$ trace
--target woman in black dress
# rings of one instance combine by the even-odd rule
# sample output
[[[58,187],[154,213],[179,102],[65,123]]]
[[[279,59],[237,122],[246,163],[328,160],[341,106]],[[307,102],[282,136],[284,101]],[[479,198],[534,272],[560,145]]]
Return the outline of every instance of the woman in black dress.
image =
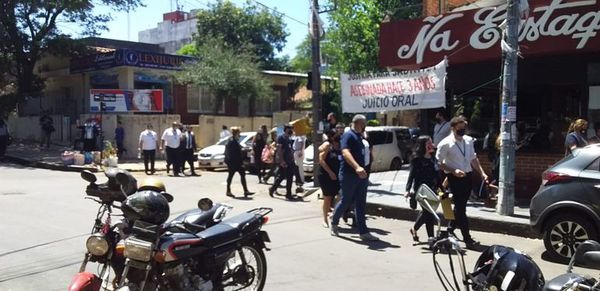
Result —
[[[417,140],[415,151],[415,157],[412,159],[410,169],[408,180],[406,186],[407,195],[411,200],[411,208],[415,209],[416,205],[415,194],[421,185],[425,184],[435,191],[440,187],[440,181],[439,170],[436,164],[437,163],[435,159],[432,155],[435,149],[431,139],[429,136],[420,136]],[[424,209],[423,209],[417,218],[414,225],[410,230],[410,232],[415,242],[419,241],[417,233],[418,229],[424,224],[425,224],[429,239],[434,237],[434,231],[435,217],[430,213]],[[410,191],[412,187],[415,191]]]
[[[340,187],[338,179],[338,174],[341,156],[342,157],[340,145],[340,139],[341,135],[337,133],[329,136],[329,140],[320,147],[319,162],[321,169],[319,176],[319,180],[323,195],[324,196],[322,209],[323,213],[323,227],[329,227],[328,218],[328,214],[331,209],[334,197],[339,194]]]

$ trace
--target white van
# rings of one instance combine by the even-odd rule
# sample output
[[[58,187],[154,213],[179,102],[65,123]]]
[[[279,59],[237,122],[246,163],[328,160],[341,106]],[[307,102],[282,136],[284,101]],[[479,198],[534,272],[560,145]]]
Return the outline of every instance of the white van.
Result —
[[[370,127],[365,127],[369,141],[373,147],[374,162],[372,160],[371,171],[378,171],[399,170],[403,164],[409,162],[412,154],[412,150],[414,142],[408,127],[402,126],[384,126]],[[313,156],[312,145],[305,150],[304,168],[305,175],[313,176],[313,165],[314,161]]]

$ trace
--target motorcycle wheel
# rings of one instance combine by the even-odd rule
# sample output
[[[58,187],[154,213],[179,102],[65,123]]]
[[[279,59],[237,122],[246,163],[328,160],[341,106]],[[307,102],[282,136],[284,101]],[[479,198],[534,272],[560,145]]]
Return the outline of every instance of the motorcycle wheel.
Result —
[[[223,282],[224,290],[254,290],[258,291],[263,290],[266,281],[267,269],[266,259],[263,250],[252,245],[244,245],[234,253],[230,259],[225,264],[223,272],[223,277],[228,278],[226,282]],[[243,264],[240,252],[243,254],[246,264]]]

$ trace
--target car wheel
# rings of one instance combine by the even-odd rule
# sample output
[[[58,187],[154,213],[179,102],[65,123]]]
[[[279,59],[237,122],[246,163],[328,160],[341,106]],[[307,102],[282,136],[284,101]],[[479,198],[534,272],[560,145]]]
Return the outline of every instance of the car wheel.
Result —
[[[398,157],[397,157],[393,159],[390,166],[390,170],[392,171],[396,170],[400,170],[402,165],[402,162],[400,158]]]
[[[544,233],[544,245],[550,256],[559,260],[566,260],[570,259],[579,244],[589,239],[597,240],[597,232],[593,224],[579,215],[565,214],[559,214],[554,217],[550,218],[546,225]]]

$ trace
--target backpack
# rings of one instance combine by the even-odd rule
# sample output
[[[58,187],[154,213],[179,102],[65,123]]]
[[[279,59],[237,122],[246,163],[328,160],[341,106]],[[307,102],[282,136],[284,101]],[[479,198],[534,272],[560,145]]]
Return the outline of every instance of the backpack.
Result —
[[[273,154],[270,146],[269,145],[265,145],[263,148],[261,155],[261,158],[262,162],[269,164],[273,163]]]

